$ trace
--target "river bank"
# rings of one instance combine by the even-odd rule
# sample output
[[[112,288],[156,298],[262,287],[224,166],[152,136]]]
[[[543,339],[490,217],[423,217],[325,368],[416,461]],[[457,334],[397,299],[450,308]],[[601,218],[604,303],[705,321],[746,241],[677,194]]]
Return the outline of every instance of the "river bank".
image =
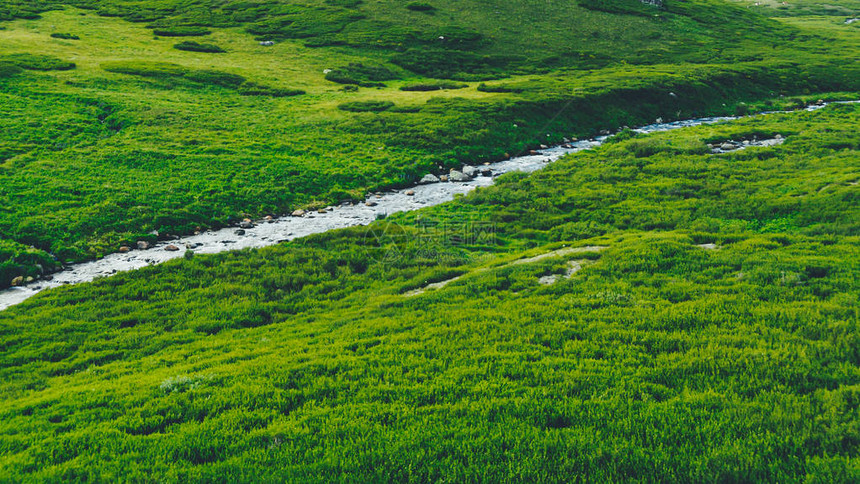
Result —
[[[514,171],[533,172],[568,154],[600,146],[610,135],[604,135],[592,139],[570,142],[499,162],[476,167],[466,167],[463,171],[468,172],[475,168],[475,177],[451,177],[462,181],[442,181],[417,185],[411,188],[370,194],[363,203],[346,203],[316,212],[245,223],[243,227],[231,227],[157,243],[147,249],[111,254],[101,259],[69,266],[63,271],[52,275],[50,280],[40,280],[26,286],[14,287],[0,292],[0,310],[22,302],[44,290],[59,286],[87,282],[121,272],[161,263],[183,256],[189,251],[198,254],[211,254],[224,251],[264,247],[331,230],[367,224],[393,213],[418,209],[440,204],[452,200],[457,194],[465,194],[478,187],[492,185],[494,177]],[[659,122],[633,129],[639,133],[646,134],[740,119],[736,117],[707,117],[665,123]],[[715,154],[753,146],[767,146],[783,142],[781,138],[756,140],[722,144],[711,149]],[[812,111],[824,107],[827,102],[805,108]]]

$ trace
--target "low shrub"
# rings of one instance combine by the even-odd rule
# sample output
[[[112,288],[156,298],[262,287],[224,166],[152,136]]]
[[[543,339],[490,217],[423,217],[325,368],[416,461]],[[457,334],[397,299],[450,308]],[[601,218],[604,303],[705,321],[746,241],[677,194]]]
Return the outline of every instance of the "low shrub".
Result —
[[[407,5],[406,7],[408,10],[420,12],[432,12],[436,10],[434,6],[424,3],[414,2]]]
[[[243,76],[220,71],[191,69],[177,64],[162,62],[138,61],[117,61],[104,63],[100,66],[106,71],[130,75],[162,79],[184,79],[198,83],[233,88],[239,88],[246,80]]]
[[[466,81],[495,79],[500,77],[512,67],[522,64],[526,60],[523,56],[507,55],[480,55],[470,52],[437,48],[425,48],[421,49],[410,49],[392,58],[392,63],[411,71],[432,78],[462,80]]]
[[[305,91],[297,89],[275,88],[251,82],[246,82],[238,87],[238,91],[241,95],[252,96],[288,97],[305,94]]]
[[[0,57],[0,62],[11,63],[23,69],[42,71],[48,71],[55,70],[59,71],[75,69],[76,65],[72,62],[64,61],[53,56],[22,53],[20,54],[10,54]]]
[[[399,90],[406,91],[425,91],[448,90],[453,90],[467,88],[468,84],[462,84],[453,82],[441,81],[443,82],[413,84],[402,86]]]
[[[145,77],[160,78],[181,77],[185,73],[185,69],[181,65],[165,62],[143,61],[115,61],[101,64],[102,69],[109,72],[140,76]]]
[[[212,31],[198,27],[172,27],[168,28],[162,28],[154,29],[153,33],[157,36],[168,37],[186,37],[210,35]]]
[[[378,81],[394,80],[399,78],[398,74],[392,70],[380,65],[373,65],[358,63],[352,63],[347,66],[334,69],[325,75],[325,79],[334,82],[342,84],[352,84],[367,87],[380,87],[385,85]]]
[[[225,53],[226,51],[220,47],[216,45],[212,44],[203,44],[192,41],[185,41],[174,45],[174,48],[178,50],[195,52],[210,53]]]
[[[19,73],[23,70],[18,66],[12,63],[6,62],[0,62],[0,79],[7,78]]]
[[[76,35],[65,33],[52,33],[50,36],[53,38],[59,39],[70,40],[80,40],[80,37]]]
[[[657,9],[656,7],[662,8],[662,0],[659,4],[654,4],[650,6],[638,1],[626,0],[577,0],[577,3],[582,7],[590,10],[616,14],[636,15],[643,16],[649,16],[653,15]]]
[[[356,101],[342,104],[337,107],[341,110],[352,112],[380,112],[388,110],[394,107],[394,103],[389,101]]]
[[[184,77],[192,81],[204,84],[216,85],[225,87],[236,88],[243,84],[246,80],[243,76],[235,74],[227,73],[221,71],[209,70],[193,70],[186,73]]]
[[[523,92],[523,88],[516,88],[503,85],[489,86],[483,83],[478,85],[477,90],[482,92],[497,93],[518,93]]]

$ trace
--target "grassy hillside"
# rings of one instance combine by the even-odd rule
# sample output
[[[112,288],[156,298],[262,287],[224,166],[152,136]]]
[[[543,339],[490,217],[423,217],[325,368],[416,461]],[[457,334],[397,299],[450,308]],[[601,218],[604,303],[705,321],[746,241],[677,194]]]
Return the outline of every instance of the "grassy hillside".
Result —
[[[165,235],[227,225],[239,219],[361,197],[368,189],[409,184],[429,172],[468,162],[495,160],[539,144],[618,126],[706,113],[734,113],[736,104],[780,96],[857,90],[856,29],[835,29],[825,38],[802,25],[778,24],[744,8],[718,1],[669,1],[663,10],[624,0],[608,2],[486,2],[470,0],[451,5],[429,1],[433,9],[411,8],[403,2],[300,2],[118,1],[21,2],[0,1],[0,76],[0,287],[18,276],[36,277],[65,263],[105,255],[156,230]],[[438,83],[437,78],[457,80],[457,89],[415,91],[409,86]],[[355,112],[382,105],[384,112]],[[276,41],[274,46],[260,46],[259,39]]]
[[[836,2],[827,0],[797,0],[790,2],[775,0],[732,0],[738,3],[745,4],[758,13],[774,17],[826,16],[843,17],[853,18],[860,15],[860,0],[841,0]]]
[[[860,476],[858,453],[860,251],[857,158],[860,105],[838,105],[817,112],[777,115],[650,136],[625,136],[596,150],[570,156],[531,176],[514,174],[455,202],[377,222],[375,226],[338,231],[266,249],[191,258],[41,295],[1,313],[0,474],[16,480],[260,481],[425,481],[856,482]],[[787,139],[783,145],[712,155],[705,143],[777,136]],[[406,238],[376,238],[385,223],[401,228]]]

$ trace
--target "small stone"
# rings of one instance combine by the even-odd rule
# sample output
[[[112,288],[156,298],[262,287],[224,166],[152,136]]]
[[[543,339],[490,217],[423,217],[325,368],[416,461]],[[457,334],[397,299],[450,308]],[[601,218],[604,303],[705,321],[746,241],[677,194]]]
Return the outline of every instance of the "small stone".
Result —
[[[410,196],[414,196],[415,194],[416,193],[412,190],[409,190],[405,192],[405,195]]]
[[[246,233],[246,231],[242,229],[241,229],[234,231],[235,235],[241,236],[244,236]]]
[[[533,156],[540,155],[540,153],[538,151],[534,150],[529,150],[528,153],[528,155]]]
[[[24,284],[24,278],[23,276],[19,276],[14,278],[13,278],[11,282],[11,286],[15,287],[20,286]]]
[[[783,136],[780,134],[776,134],[774,138],[780,140],[778,139],[783,139]]]
[[[130,247],[126,246],[122,246],[119,248],[119,252],[122,253],[127,253],[131,251]]]
[[[146,250],[150,249],[151,245],[148,241],[145,241],[141,240],[136,242],[137,248],[139,250]]]
[[[268,215],[264,217],[264,220],[269,221],[271,221],[275,219],[270,215]]]
[[[180,250],[179,247],[176,246],[171,244],[172,245],[168,245],[163,249],[166,251],[171,252],[175,252]]]
[[[35,279],[35,278],[31,276],[27,276],[25,280],[26,283],[30,283],[34,281]]]
[[[377,203],[373,201],[368,201],[364,204],[369,207],[373,207],[377,206]]]
[[[439,178],[440,181],[443,182],[448,182],[449,178],[448,175],[440,175]]]
[[[478,171],[478,169],[472,166],[466,165],[464,165],[462,171],[465,174],[471,177],[473,177],[477,175]]]
[[[322,214],[328,213],[327,212],[327,210],[323,208],[317,210],[317,213]]]
[[[720,147],[720,149],[726,151],[733,150],[735,149],[735,145],[728,143],[723,143]]]
[[[297,209],[291,213],[291,216],[296,217],[303,217],[306,213],[306,211],[305,210]]]
[[[540,149],[544,150],[549,148],[550,147],[544,144],[541,144],[540,147]]]

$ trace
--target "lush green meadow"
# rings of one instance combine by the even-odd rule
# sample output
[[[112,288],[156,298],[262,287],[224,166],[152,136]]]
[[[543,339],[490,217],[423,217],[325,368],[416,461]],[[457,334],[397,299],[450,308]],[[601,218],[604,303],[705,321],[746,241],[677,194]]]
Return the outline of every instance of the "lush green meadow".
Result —
[[[414,10],[399,2],[302,2],[286,6],[277,2],[71,1],[61,8],[50,2],[0,1],[0,59],[0,238],[0,288],[18,276],[36,277],[65,263],[103,256],[156,230],[165,235],[227,225],[248,216],[255,217],[362,197],[367,190],[408,185],[427,173],[468,163],[493,160],[569,136],[584,136],[607,128],[696,115],[747,112],[752,107],[738,103],[857,90],[857,29],[832,25],[824,29],[773,21],[725,2],[669,2],[664,10],[626,2],[499,2],[489,9],[480,1],[459,2],[456,8],[440,4],[432,10]],[[414,90],[414,86],[438,83],[429,78],[456,79],[441,90]],[[274,46],[260,46],[261,39],[278,41]]]
[[[512,174],[450,203],[263,249],[185,258],[81,285],[54,288],[0,314],[0,482],[620,482],[762,482],[847,483],[860,481],[860,104],[838,104],[813,112],[775,114],[645,136],[625,130],[601,147],[564,158],[533,175]],[[411,184],[427,173],[504,158],[545,144],[656,120],[798,108],[820,99],[858,99],[860,23],[843,23],[858,8],[854,0],[776,2],[667,0],[659,9],[632,0],[400,2],[389,0],[216,1],[212,0],[0,0],[0,284],[110,252],[134,240],[224,226],[237,220],[361,198],[370,190]],[[785,143],[713,155],[707,144],[780,135]]]
[[[268,249],[195,257],[44,294],[1,313],[3,408],[0,412],[0,473],[12,479],[62,480],[257,481],[508,481],[857,482],[858,466],[860,254],[857,157],[860,105],[837,105],[818,112],[777,115],[629,139],[566,158],[531,176],[507,175],[495,185],[439,207],[391,217],[372,226],[324,234]],[[712,156],[705,143],[780,135],[785,144]],[[406,237],[376,238],[383,224],[401,228]],[[440,289],[416,290],[459,277]],[[559,280],[546,286],[538,279],[556,274]],[[582,270],[564,278],[573,261]]]

